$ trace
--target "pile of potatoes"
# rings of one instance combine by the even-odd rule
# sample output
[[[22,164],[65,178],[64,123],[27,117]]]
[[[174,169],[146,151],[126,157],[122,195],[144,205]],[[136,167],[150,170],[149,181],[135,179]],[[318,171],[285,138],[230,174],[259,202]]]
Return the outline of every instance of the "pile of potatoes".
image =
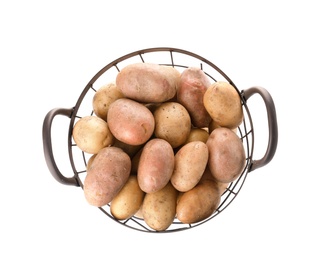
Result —
[[[72,135],[75,143],[83,151],[91,155],[87,164],[87,173],[83,185],[84,194],[88,203],[98,208],[110,204],[110,211],[114,218],[122,220],[135,216],[143,219],[148,226],[157,231],[165,231],[175,219],[183,223],[190,224],[201,221],[211,216],[220,204],[221,196],[230,182],[234,181],[242,172],[245,166],[246,158],[243,144],[236,131],[243,119],[243,114],[240,97],[234,87],[223,81],[211,82],[209,77],[199,68],[189,67],[181,71],[171,66],[148,63],[133,63],[123,68],[112,82],[100,87],[96,92],[92,101],[94,115],[82,117],[74,125]]]

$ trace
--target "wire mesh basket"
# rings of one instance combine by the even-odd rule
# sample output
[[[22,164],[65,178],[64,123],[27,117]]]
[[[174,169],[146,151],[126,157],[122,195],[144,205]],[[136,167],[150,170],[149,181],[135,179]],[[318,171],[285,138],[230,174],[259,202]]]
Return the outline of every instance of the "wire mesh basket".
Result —
[[[175,67],[181,72],[186,68],[191,67],[200,67],[213,82],[220,81],[226,81],[230,83],[240,95],[244,118],[238,129],[237,133],[241,139],[246,153],[246,165],[242,172],[237,179],[229,184],[221,197],[221,201],[218,207],[212,215],[204,220],[193,224],[186,224],[182,223],[176,219],[165,231],[159,231],[165,233],[185,230],[202,225],[221,213],[236,197],[241,189],[248,173],[256,169],[265,165],[271,161],[276,151],[278,136],[277,124],[275,106],[272,98],[266,89],[259,87],[252,87],[245,90],[239,90],[231,79],[220,69],[210,61],[194,53],[185,50],[174,48],[161,47],[139,50],[123,56],[113,61],[101,69],[88,83],[80,95],[74,107],[68,108],[55,108],[49,111],[46,116],[43,123],[43,142],[44,154],[47,165],[51,173],[56,180],[62,184],[78,186],[82,188],[87,173],[86,170],[88,160],[91,155],[84,152],[76,145],[72,137],[73,128],[76,122],[82,117],[95,114],[92,108],[92,99],[98,88],[106,83],[114,80],[119,71],[127,65],[138,62],[153,63]],[[256,93],[263,98],[267,113],[268,125],[269,132],[267,149],[263,158],[256,160],[253,157],[254,145],[254,130],[251,115],[247,104],[247,100]],[[66,177],[60,171],[56,163],[53,152],[52,145],[51,131],[53,119],[56,115],[61,115],[70,118],[70,122],[68,132],[68,149],[69,159],[73,172],[73,177]],[[103,213],[116,222],[127,227],[140,231],[158,233],[158,231],[150,229],[143,219],[135,216],[124,220],[118,220],[114,218],[110,212],[110,204],[99,208]]]

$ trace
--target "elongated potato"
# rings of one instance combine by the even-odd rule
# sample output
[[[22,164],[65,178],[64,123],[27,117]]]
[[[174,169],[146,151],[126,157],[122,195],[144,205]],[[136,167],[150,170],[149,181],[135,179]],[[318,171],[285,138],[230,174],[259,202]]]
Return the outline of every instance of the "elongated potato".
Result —
[[[240,138],[231,130],[224,127],[220,127],[213,130],[209,137],[208,141],[206,142],[209,151],[209,155],[208,166],[214,179],[220,182],[227,183],[234,181],[242,172],[244,168],[246,163],[246,159],[244,147],[242,142]]]
[[[173,148],[175,148],[185,143],[190,133],[191,129],[191,119],[189,114],[185,107],[180,104],[176,102],[164,102],[154,111],[155,127],[154,133],[157,138],[161,138],[169,142]]]
[[[135,64],[130,64],[123,68],[118,74],[116,78],[116,84],[120,89],[124,95],[128,98],[141,102],[145,103],[158,102],[164,102],[168,100],[173,98],[176,94],[177,88],[179,84],[180,76],[180,72],[173,67],[149,63],[133,63]]]
[[[94,95],[93,100],[93,110],[96,115],[97,116],[103,119],[107,122],[107,115],[110,104],[116,100],[120,98],[123,98],[124,96],[120,90],[116,85],[115,83],[110,83],[105,85],[104,85],[98,89]]]
[[[203,98],[203,102],[205,107],[207,111],[210,115],[212,119],[217,125],[228,128],[233,129],[239,126],[243,119],[243,113],[240,96],[234,87],[228,82],[219,81],[212,84],[206,91]]]
[[[204,142],[200,141],[193,141],[181,147],[175,155],[175,165],[174,170],[171,177],[171,183],[177,190],[181,192],[185,192],[195,187],[200,180],[204,172],[207,165],[209,155],[207,146]]]
[[[131,145],[140,145],[145,143],[152,135],[154,131],[155,123],[153,115],[148,108],[141,104],[133,100],[126,98],[122,98],[116,100],[110,105],[107,116],[108,120],[108,125],[110,130],[116,139],[124,143]]]
[[[108,124],[102,119],[96,116],[86,116],[79,119],[75,124],[73,128],[72,135],[75,142],[80,149],[85,152],[91,154],[96,154],[103,148],[112,144],[114,140],[113,135],[110,130]]]
[[[211,117],[207,111],[203,103],[203,97],[206,91],[211,84],[211,82],[207,75],[198,67],[189,67],[184,70],[181,74],[179,86],[177,90],[177,101],[185,107],[188,111],[191,117],[192,123],[195,127],[203,128],[208,126],[211,120]]]
[[[139,186],[144,192],[148,193],[152,193],[157,191],[161,189],[166,186],[170,179],[174,168],[174,153],[172,148],[170,144],[166,141],[162,139],[156,138],[148,141],[143,148],[139,160],[138,169],[137,173]]]
[[[128,180],[123,187],[119,192],[113,199],[111,202],[110,207],[111,214],[117,219],[121,220],[126,219],[132,217],[136,213],[137,213],[141,206],[142,205],[145,193],[140,189],[136,175],[130,175]]]
[[[172,223],[175,217],[176,211],[178,192],[172,185],[169,181],[165,187],[160,190],[153,193],[149,193],[145,195],[142,207],[142,215],[147,225],[153,229],[157,231],[163,231],[167,229]]]
[[[217,186],[215,182],[207,179],[200,182],[192,189],[184,193],[180,198],[177,205],[176,211],[176,215],[178,220],[183,223],[188,224],[196,223],[203,220],[207,218],[213,214],[217,208],[219,204],[221,199],[221,195]]]
[[[131,161],[128,155],[119,148],[115,147],[106,147],[98,152],[91,165],[87,171],[86,177],[84,181],[84,188],[83,188],[85,197],[89,204],[99,207],[103,206],[109,203],[113,199],[126,183],[129,177],[131,168]]]

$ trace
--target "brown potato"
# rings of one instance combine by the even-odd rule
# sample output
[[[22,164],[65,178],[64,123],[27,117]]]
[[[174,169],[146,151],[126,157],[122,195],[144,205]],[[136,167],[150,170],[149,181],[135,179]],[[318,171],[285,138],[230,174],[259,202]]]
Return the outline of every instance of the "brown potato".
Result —
[[[198,67],[189,67],[184,70],[181,74],[179,86],[177,90],[177,101],[185,107],[188,111],[191,117],[192,123],[195,127],[203,128],[208,126],[211,120],[211,117],[207,111],[203,103],[203,97],[206,91],[211,84],[211,82],[207,75]]]
[[[241,140],[233,131],[229,129],[224,127],[220,127],[215,129],[210,135],[209,139],[206,143],[208,147],[209,151],[209,155],[208,166],[214,179],[220,182],[224,183],[228,183],[234,181],[242,172],[245,166],[246,162],[245,152],[243,144]]]
[[[217,208],[219,204],[221,199],[221,195],[218,188],[214,181],[208,180],[201,181],[192,189],[184,193],[180,198],[177,205],[176,212],[177,219],[181,222],[187,224],[191,224],[196,223],[203,220],[207,218],[213,214]]]
[[[176,95],[177,88],[179,84],[180,76],[180,72],[173,67],[149,63],[133,63],[135,64],[130,64],[123,68],[118,74],[116,78],[116,84],[120,89],[124,95],[128,98],[135,100],[139,102],[147,103],[156,102],[164,102],[172,98]]]
[[[83,188],[85,197],[89,204],[99,207],[103,206],[109,203],[113,199],[126,183],[129,177],[131,168],[131,161],[128,155],[119,148],[113,147],[106,147],[99,151],[87,172],[86,177],[84,181],[84,188]]]
[[[97,154],[93,154],[89,159],[87,163],[87,164],[86,168],[89,169],[93,161]]]
[[[201,141],[205,143],[208,139],[209,138],[209,134],[208,131],[202,128],[192,128],[188,137],[185,143],[186,144],[193,141]]]
[[[152,193],[157,191],[161,189],[166,186],[170,179],[173,171],[174,165],[174,153],[172,148],[170,144],[166,141],[162,139],[156,138],[152,139],[146,143],[142,151],[140,156],[137,175],[139,185],[142,190],[147,193]]]
[[[154,133],[157,138],[161,138],[169,142],[173,148],[175,148],[185,143],[190,133],[191,129],[191,119],[189,114],[185,107],[180,104],[176,102],[164,102],[154,111],[155,127]]]
[[[140,208],[143,202],[144,197],[145,193],[141,190],[138,184],[137,175],[130,175],[128,180],[123,187],[119,192],[113,199],[111,202],[110,207],[111,214],[117,219],[121,220],[129,218],[133,216]]]
[[[176,207],[177,203],[178,191],[174,188],[170,182],[168,182],[165,187],[158,191],[153,193],[148,193],[145,195],[142,207],[142,214],[145,221],[148,226],[153,229],[157,231],[163,231],[167,229],[172,223],[175,217],[176,213]]]
[[[112,144],[114,139],[112,134],[107,123],[102,119],[96,116],[86,116],[79,119],[75,124],[73,128],[72,135],[75,142],[80,149],[85,152],[91,154],[96,154],[103,148]]]
[[[135,101],[126,98],[118,99],[111,104],[108,111],[108,125],[110,130],[116,139],[124,143],[131,145],[140,145],[145,143],[152,135],[154,131],[155,123],[153,115],[148,108],[141,104]]]
[[[124,96],[120,90],[116,85],[115,83],[109,83],[99,88],[96,92],[93,98],[93,110],[96,115],[97,116],[103,119],[107,122],[107,115],[110,104],[116,100],[120,98],[123,98]]]
[[[232,85],[227,82],[218,81],[212,84],[207,90],[204,95],[203,100],[204,105],[207,111],[210,115],[213,121],[219,126],[226,127],[231,129],[235,128],[240,125],[243,119],[243,113],[240,96],[236,89]]]
[[[204,142],[198,141],[193,141],[181,147],[175,155],[175,166],[171,178],[171,183],[177,190],[181,192],[185,192],[195,187],[200,180],[206,168],[209,155],[207,146]]]

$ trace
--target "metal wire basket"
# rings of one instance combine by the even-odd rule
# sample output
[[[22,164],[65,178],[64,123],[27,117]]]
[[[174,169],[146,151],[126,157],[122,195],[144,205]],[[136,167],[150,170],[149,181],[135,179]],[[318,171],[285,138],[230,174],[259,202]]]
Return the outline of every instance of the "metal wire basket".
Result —
[[[81,117],[94,114],[92,107],[92,100],[95,93],[100,86],[108,82],[113,81],[120,70],[127,65],[136,62],[156,63],[162,65],[172,66],[181,71],[188,67],[200,67],[212,81],[226,81],[230,83],[240,95],[244,117],[243,121],[239,127],[237,132],[243,143],[246,154],[246,166],[238,178],[228,185],[221,198],[221,202],[215,212],[208,218],[200,222],[192,224],[184,224],[176,219],[166,231],[155,231],[148,227],[144,220],[135,216],[125,220],[118,220],[113,217],[110,212],[110,204],[98,208],[111,219],[120,224],[139,231],[161,233],[180,231],[196,227],[205,223],[221,213],[236,197],[241,189],[248,173],[256,169],[265,165],[271,161],[276,151],[278,136],[278,131],[275,106],[272,98],[266,89],[259,87],[252,87],[245,90],[239,90],[231,79],[220,69],[210,61],[194,53],[185,50],[174,48],[161,47],[139,50],[123,56],[113,61],[100,70],[88,83],[80,95],[74,107],[68,108],[55,108],[49,111],[46,116],[43,123],[43,146],[45,159],[49,170],[55,179],[62,184],[78,186],[83,188],[83,184],[86,174],[86,168],[88,160],[91,154],[87,154],[78,148],[72,137],[73,126]],[[269,133],[267,149],[263,158],[256,160],[253,159],[254,143],[254,130],[251,115],[246,101],[254,94],[259,94],[262,98],[266,107]],[[56,115],[61,115],[70,118],[70,122],[68,132],[68,147],[69,159],[74,175],[71,177],[66,177],[60,171],[56,163],[53,152],[52,145],[51,131],[53,119]]]

